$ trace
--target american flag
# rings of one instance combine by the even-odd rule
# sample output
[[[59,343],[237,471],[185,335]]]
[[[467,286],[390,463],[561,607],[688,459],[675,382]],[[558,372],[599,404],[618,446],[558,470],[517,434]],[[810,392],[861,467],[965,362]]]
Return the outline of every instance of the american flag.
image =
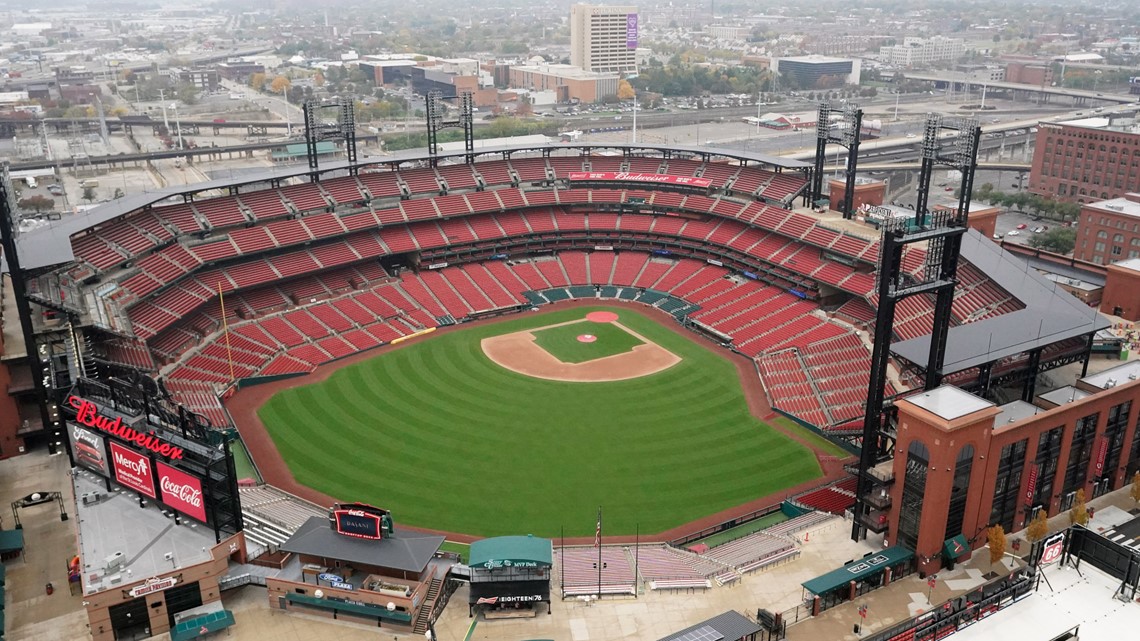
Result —
[[[602,527],[601,522],[601,511],[599,508],[598,516],[596,524],[594,547],[596,548],[600,547],[601,541],[601,531]]]

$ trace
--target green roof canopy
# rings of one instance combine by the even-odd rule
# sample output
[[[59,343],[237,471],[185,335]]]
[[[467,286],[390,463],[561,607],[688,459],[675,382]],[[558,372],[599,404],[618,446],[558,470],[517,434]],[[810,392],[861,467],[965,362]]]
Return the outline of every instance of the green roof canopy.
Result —
[[[0,552],[4,553],[17,552],[21,552],[24,548],[24,538],[22,529],[15,529],[13,530],[0,530]]]
[[[803,588],[815,595],[822,595],[847,585],[851,580],[859,581],[885,569],[907,561],[913,558],[913,552],[903,547],[895,546],[878,553],[871,554],[826,574],[802,583]]]
[[[490,538],[477,541],[470,545],[469,566],[490,569],[509,567],[532,568],[552,566],[552,542],[548,539],[528,535],[526,536],[507,536]]]
[[[970,547],[964,535],[960,534],[948,539],[944,543],[944,553],[948,559],[955,560],[970,551]]]
[[[229,609],[212,612],[180,622],[170,631],[172,641],[189,641],[213,632],[219,631],[235,624],[235,620],[232,613]]]

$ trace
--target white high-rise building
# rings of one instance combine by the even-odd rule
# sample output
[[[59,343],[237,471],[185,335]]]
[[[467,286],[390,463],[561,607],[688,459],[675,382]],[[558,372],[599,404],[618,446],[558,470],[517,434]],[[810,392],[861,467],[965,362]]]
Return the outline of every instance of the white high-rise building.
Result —
[[[571,64],[586,71],[633,74],[637,71],[635,54],[638,42],[638,15],[636,6],[608,6],[584,4],[576,4],[571,6]]]
[[[956,60],[965,53],[965,43],[963,39],[935,36],[930,38],[906,37],[902,44],[880,47],[880,59],[885,63],[894,67],[910,67],[928,64],[932,62],[948,60]]]

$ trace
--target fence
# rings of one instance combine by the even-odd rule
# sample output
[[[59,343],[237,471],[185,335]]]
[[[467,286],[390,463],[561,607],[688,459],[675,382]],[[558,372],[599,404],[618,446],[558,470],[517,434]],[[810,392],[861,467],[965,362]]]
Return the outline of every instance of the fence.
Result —
[[[692,542],[709,536],[750,522],[765,516],[781,511],[781,504],[777,503],[751,512],[746,514],[680,537],[667,542],[676,547],[681,547]]]

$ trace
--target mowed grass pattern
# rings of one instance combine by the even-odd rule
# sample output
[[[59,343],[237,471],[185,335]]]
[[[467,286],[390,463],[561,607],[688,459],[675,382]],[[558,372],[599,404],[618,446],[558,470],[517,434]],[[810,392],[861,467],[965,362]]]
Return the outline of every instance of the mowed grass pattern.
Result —
[[[519,317],[511,321],[446,333],[339,370],[323,382],[278,392],[258,412],[297,481],[342,500],[367,502],[392,510],[396,522],[485,536],[532,533],[542,535],[592,536],[597,506],[604,508],[605,535],[660,532],[822,475],[811,451],[752,417],[747,407],[734,365],[636,312],[618,308],[620,322],[683,358],[682,362],[658,374],[626,381],[603,383],[569,383],[534,379],[502,369],[485,357],[479,346],[481,338],[576,319],[597,308],[579,308]]]
[[[536,344],[564,363],[580,363],[627,352],[644,342],[613,323],[584,322],[539,329],[533,332]],[[591,343],[579,341],[578,336],[588,334],[595,336],[597,340]]]

